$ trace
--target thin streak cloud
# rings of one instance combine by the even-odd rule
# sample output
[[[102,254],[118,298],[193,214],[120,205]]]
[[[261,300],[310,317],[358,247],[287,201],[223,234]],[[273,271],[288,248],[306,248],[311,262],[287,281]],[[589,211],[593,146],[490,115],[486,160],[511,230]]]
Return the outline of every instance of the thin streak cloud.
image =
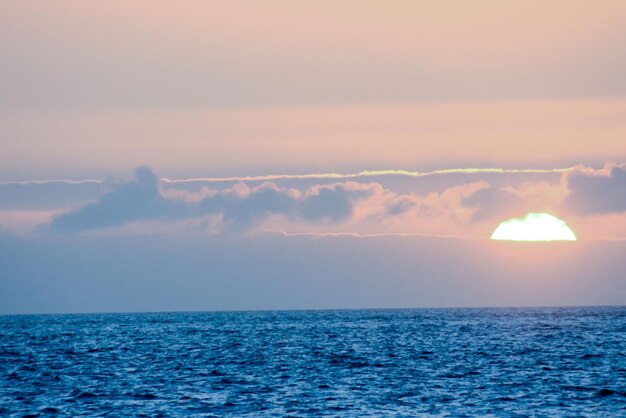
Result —
[[[426,177],[438,175],[459,174],[521,174],[525,173],[533,174],[565,173],[584,169],[578,166],[573,167],[545,169],[516,169],[494,168],[457,168],[441,169],[423,172],[397,169],[377,170],[365,170],[355,173],[318,173],[296,174],[273,174],[253,176],[209,177],[202,177],[182,179],[171,179],[161,176],[160,181],[170,184],[201,182],[215,183],[239,181],[239,182],[256,181],[291,180],[322,179],[351,179],[365,177],[394,176],[415,177]],[[0,181],[0,185],[10,185],[53,184],[59,183],[68,184],[103,184],[104,180],[94,179],[73,180],[67,179],[53,179],[45,180]],[[598,171],[594,169],[583,168],[587,170]]]
[[[209,177],[174,180],[166,178],[161,178],[162,182],[174,184],[179,183],[202,182],[263,181],[282,180],[327,179],[350,179],[364,177],[395,176],[418,177],[425,177],[437,175],[456,174],[470,174],[493,173],[499,174],[528,173],[564,173],[577,170],[577,167],[569,167],[567,168],[541,169],[515,169],[493,168],[456,168],[435,170],[425,172],[393,169],[385,170],[366,170],[356,173],[321,173],[299,174],[278,174],[254,176],[228,177]]]

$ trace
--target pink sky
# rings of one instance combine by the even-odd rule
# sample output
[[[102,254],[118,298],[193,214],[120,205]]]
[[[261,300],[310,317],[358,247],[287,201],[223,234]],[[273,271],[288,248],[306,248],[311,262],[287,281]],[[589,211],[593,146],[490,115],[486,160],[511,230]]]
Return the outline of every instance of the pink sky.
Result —
[[[421,304],[499,304],[497,294],[514,305],[516,290],[524,294],[524,303],[625,303],[619,253],[626,235],[626,3],[621,0],[472,1],[434,0],[206,1],[116,0],[103,2],[6,0],[0,3],[0,246],[0,283],[10,302],[30,293],[29,283],[51,283],[42,271],[62,282],[68,266],[89,270],[83,248],[102,249],[102,281],[125,259],[117,247],[136,243],[128,255],[138,260],[165,259],[179,241],[185,249],[163,271],[187,271],[192,278],[206,273],[188,266],[189,260],[206,267],[194,251],[228,248],[209,268],[246,282],[230,268],[241,265],[254,276],[254,268],[237,257],[253,257],[275,247],[290,254],[266,273],[281,280],[292,274],[290,263],[318,265],[357,286],[350,269],[326,253],[321,241],[350,254],[365,271],[395,271],[401,279],[390,294],[417,290],[405,281],[422,268],[449,285],[421,277],[433,297]],[[565,220],[579,237],[577,244],[552,243],[539,247],[487,241],[500,221],[529,212],[549,212]],[[532,299],[536,264],[545,269],[545,294]],[[487,287],[510,268],[518,272],[516,285]],[[478,272],[468,283],[459,282],[455,261],[469,256],[463,270]],[[66,265],[29,254],[53,254],[58,245],[70,261]],[[424,251],[419,265],[395,258],[418,248]],[[604,272],[604,287],[595,288],[588,271]],[[574,284],[562,300],[555,296],[571,275]],[[354,245],[372,246],[360,265]],[[41,268],[32,274],[21,260],[35,260]],[[128,282],[142,265],[129,263]],[[473,287],[470,292],[449,290],[453,285]],[[245,299],[236,299],[231,306],[246,307]],[[272,281],[261,275],[256,287]],[[105,282],[86,284],[90,292]],[[320,298],[309,306],[326,306]]]
[[[69,110],[1,115],[0,136],[11,139],[0,156],[0,174],[4,179],[81,178],[110,175],[124,176],[138,164],[150,164],[165,176],[175,177],[217,175],[273,174],[277,172],[346,171],[369,169],[403,169],[412,170],[494,165],[512,168],[532,168],[566,166],[582,161],[602,165],[608,161],[626,161],[626,100],[617,98],[549,101],[466,102],[447,103],[285,107],[91,110]]]

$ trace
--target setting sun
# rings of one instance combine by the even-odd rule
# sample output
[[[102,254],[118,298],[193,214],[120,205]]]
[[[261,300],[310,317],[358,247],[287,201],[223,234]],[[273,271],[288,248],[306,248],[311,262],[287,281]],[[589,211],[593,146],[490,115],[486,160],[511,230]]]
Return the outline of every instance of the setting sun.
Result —
[[[529,241],[577,241],[576,236],[565,222],[552,215],[545,213],[530,213],[522,218],[512,218],[501,223],[492,234],[491,239],[496,240]]]

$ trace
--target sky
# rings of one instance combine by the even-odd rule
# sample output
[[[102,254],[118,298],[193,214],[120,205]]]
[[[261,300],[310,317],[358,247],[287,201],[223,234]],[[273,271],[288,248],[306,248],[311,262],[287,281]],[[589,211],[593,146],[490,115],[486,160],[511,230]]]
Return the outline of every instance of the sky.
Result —
[[[8,0],[0,3],[0,272],[0,314],[77,312],[497,306],[626,305],[626,93],[626,4],[622,1],[556,0],[534,1],[372,0],[298,1],[109,1],[105,2]],[[488,239],[501,221],[543,211],[564,220],[579,238],[576,242],[496,242]]]

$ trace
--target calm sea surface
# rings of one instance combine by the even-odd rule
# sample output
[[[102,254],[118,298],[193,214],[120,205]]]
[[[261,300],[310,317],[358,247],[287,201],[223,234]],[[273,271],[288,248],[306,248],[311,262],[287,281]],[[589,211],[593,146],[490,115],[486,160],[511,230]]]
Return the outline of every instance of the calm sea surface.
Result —
[[[608,308],[468,309],[186,313],[0,316],[0,415],[205,416],[603,416],[626,416],[626,307]]]

